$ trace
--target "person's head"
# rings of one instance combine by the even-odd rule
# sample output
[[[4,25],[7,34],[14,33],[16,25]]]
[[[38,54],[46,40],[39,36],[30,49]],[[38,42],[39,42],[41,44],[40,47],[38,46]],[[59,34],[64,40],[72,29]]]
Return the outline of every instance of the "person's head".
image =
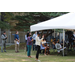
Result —
[[[35,34],[37,33],[36,31]]]
[[[31,35],[30,31],[28,34],[27,32],[27,37],[31,36]]]
[[[37,33],[38,36],[40,36],[39,30]]]
[[[29,31],[29,36],[31,36],[31,33]]]
[[[59,41],[56,42],[59,43]]]
[[[43,40],[44,41],[46,41],[45,37]]]
[[[54,40],[56,40],[55,37]]]
[[[16,34],[19,34],[18,30],[17,32],[16,30]]]
[[[4,30],[3,34],[5,35],[6,33]]]

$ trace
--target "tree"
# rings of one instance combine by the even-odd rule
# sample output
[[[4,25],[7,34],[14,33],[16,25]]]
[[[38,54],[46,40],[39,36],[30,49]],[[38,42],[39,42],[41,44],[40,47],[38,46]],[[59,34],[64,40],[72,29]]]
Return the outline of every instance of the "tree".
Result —
[[[1,21],[0,22],[0,28],[3,29],[11,29],[13,27],[8,24],[8,23]]]
[[[1,20],[5,22],[9,23],[10,21],[14,16],[12,12],[1,12]]]
[[[16,22],[16,26],[14,28],[18,30],[29,31],[30,30],[30,26],[34,24],[38,24],[36,23],[41,22],[54,18],[66,13],[68,12],[29,12],[27,13],[26,11],[26,14],[22,16],[17,15],[16,17],[15,15],[15,20],[19,21],[18,22],[17,24]]]
[[[1,12],[1,16],[0,27],[2,29],[11,29],[12,27],[9,22],[10,22],[10,20],[14,17],[13,14],[14,13],[8,12]]]

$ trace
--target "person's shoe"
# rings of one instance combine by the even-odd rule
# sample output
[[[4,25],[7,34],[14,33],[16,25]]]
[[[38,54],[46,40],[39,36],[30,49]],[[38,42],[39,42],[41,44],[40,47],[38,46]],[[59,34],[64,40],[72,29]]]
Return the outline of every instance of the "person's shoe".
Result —
[[[36,59],[35,60],[39,62],[41,61],[37,59]]]
[[[45,56],[47,55],[45,54],[44,54]]]
[[[4,52],[6,52],[5,50]]]
[[[17,52],[19,52],[18,50]]]
[[[36,60],[39,62],[40,62],[40,60]]]
[[[31,55],[30,58],[32,58]]]
[[[14,52],[17,53],[17,51]]]
[[[1,51],[2,53],[4,52],[2,51]]]

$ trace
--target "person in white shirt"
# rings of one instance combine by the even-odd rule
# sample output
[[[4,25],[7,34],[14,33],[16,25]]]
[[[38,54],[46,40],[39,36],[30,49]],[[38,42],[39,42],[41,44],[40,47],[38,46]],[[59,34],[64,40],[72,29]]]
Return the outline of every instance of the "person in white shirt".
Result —
[[[58,40],[56,44],[55,45],[55,46],[59,55],[60,51],[63,51],[63,49],[60,43],[59,42]],[[66,48],[65,46],[64,49]]]
[[[44,51],[44,55],[46,55],[46,51],[47,51],[47,55],[49,54],[49,48],[45,39],[43,39],[40,47],[41,47],[41,49],[44,49],[45,51]],[[48,50],[48,51],[47,50]]]
[[[25,36],[25,42],[27,42],[27,33]]]
[[[29,32],[30,31],[28,31],[25,36],[26,47],[26,51],[28,51],[27,46],[27,39]]]
[[[35,48],[35,41],[36,43],[35,39],[36,41],[37,32],[35,32],[32,37],[33,39],[33,52]]]
[[[36,44],[37,45],[37,49],[36,58],[37,61],[41,61],[39,60],[38,59],[40,51],[40,48],[42,40],[44,39],[44,34],[41,39],[39,38],[40,34],[41,33],[37,32],[36,41],[35,45]]]

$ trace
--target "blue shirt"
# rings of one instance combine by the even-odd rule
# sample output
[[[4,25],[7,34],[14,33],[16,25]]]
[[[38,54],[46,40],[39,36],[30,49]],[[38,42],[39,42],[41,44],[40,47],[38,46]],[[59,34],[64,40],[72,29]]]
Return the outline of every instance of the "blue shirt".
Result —
[[[32,36],[33,40],[37,40],[36,39],[37,34],[33,34],[33,38]]]
[[[14,40],[17,39],[19,40],[19,35],[17,34],[14,35]]]

